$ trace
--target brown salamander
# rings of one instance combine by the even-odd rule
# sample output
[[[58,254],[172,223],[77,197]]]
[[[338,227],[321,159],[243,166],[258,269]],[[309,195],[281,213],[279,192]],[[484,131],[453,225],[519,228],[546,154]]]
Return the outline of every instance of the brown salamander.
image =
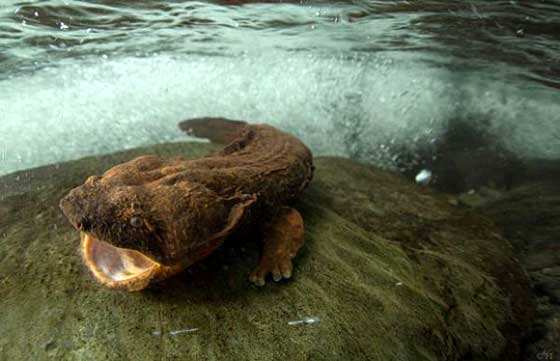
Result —
[[[263,247],[260,262],[249,278],[254,284],[263,285],[268,274],[276,281],[292,276],[292,259],[303,244],[303,221],[298,211],[289,206],[301,194],[312,178],[314,167],[310,150],[296,137],[265,124],[255,125],[218,118],[199,118],[181,122],[179,126],[189,134],[227,145],[219,153],[192,160],[177,158],[167,160],[151,155],[142,156],[107,170],[102,176],[90,176],[84,184],[74,189],[60,201],[60,207],[72,225],[81,232],[81,251],[85,262],[97,280],[108,287],[140,291],[151,283],[177,273],[212,253],[231,234],[246,227],[262,228]]]

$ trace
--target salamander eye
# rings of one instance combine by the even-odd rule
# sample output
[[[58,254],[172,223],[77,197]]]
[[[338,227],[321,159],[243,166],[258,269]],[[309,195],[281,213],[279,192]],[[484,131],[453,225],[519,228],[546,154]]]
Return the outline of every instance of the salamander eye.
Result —
[[[143,223],[140,217],[137,217],[135,216],[130,219],[130,223],[133,227],[137,228],[142,226]]]

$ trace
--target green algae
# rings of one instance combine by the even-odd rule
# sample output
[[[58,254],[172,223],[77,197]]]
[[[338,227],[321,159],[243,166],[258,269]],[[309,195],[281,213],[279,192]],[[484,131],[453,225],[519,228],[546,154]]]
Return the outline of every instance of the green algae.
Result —
[[[316,158],[316,177],[298,205],[306,223],[306,244],[295,262],[295,277],[288,282],[268,283],[263,289],[247,283],[247,274],[258,261],[258,240],[241,237],[228,241],[222,249],[184,273],[140,293],[112,291],[94,282],[78,255],[78,236],[58,210],[58,200],[71,188],[115,164],[145,153],[198,157],[216,147],[202,143],[178,143],[133,150],[24,171],[0,178],[0,189],[4,189],[0,210],[0,357],[11,360],[233,360],[483,360],[516,359],[520,341],[530,317],[525,276],[513,258],[510,247],[493,225],[473,214],[448,204],[446,200],[392,174],[337,158]],[[322,320],[316,324],[289,326],[287,322],[312,316]],[[198,328],[194,332],[171,335],[170,331]]]

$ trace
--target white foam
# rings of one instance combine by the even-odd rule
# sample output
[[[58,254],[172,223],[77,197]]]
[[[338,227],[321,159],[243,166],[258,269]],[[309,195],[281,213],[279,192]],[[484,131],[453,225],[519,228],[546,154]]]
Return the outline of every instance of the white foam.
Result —
[[[390,165],[392,155],[386,151],[396,145],[411,149],[440,136],[447,120],[461,112],[490,118],[498,135],[508,128],[510,134],[500,135],[509,148],[522,155],[533,157],[560,157],[560,102],[553,95],[536,96],[536,89],[525,90],[503,83],[496,83],[483,73],[459,81],[447,70],[435,68],[401,54],[308,53],[304,52],[268,51],[262,54],[250,53],[237,57],[182,56],[155,55],[143,58],[102,58],[68,62],[57,67],[39,70],[31,74],[11,77],[0,82],[0,175],[20,169],[155,143],[184,140],[188,138],[175,126],[182,119],[203,116],[220,116],[257,122],[267,122],[297,134],[318,154],[354,156],[382,165]]]

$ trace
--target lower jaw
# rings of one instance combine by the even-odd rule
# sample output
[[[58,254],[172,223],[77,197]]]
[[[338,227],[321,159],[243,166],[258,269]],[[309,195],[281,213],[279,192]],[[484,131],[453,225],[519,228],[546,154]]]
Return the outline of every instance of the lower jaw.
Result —
[[[169,266],[154,262],[146,269],[134,275],[121,279],[115,279],[111,277],[98,266],[93,256],[93,251],[97,241],[91,236],[82,232],[81,243],[81,251],[84,261],[97,281],[106,286],[113,289],[118,289],[130,291],[139,291],[147,287],[151,284],[169,277],[179,272],[184,268],[181,265]]]

